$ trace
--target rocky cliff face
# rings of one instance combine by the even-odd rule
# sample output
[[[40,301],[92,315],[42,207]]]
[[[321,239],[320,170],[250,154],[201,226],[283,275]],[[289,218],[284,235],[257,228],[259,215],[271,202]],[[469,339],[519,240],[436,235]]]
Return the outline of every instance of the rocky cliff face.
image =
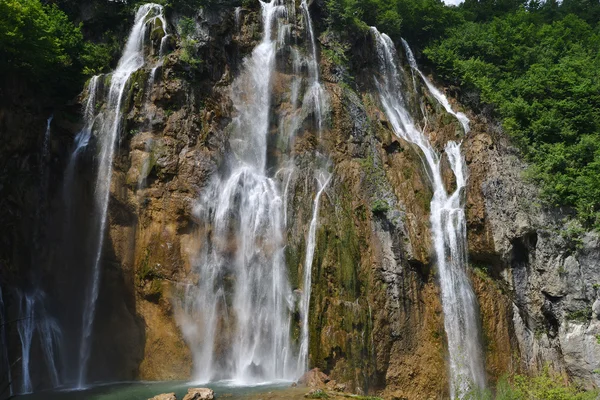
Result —
[[[394,136],[373,88],[373,45],[368,35],[352,44],[343,42],[334,34],[323,29],[318,36],[322,81],[328,95],[327,119],[319,144],[329,162],[332,178],[322,197],[312,278],[309,363],[357,391],[377,391],[390,398],[448,397],[443,317],[429,228],[429,204],[432,194],[425,171],[415,148]],[[195,16],[199,65],[183,62],[181,43],[170,42],[171,50],[151,85],[149,68],[133,75],[125,106],[126,118],[115,156],[99,304],[94,330],[92,379],[98,380],[121,379],[165,380],[189,378],[192,368],[192,355],[177,323],[181,291],[196,280],[191,267],[201,241],[194,209],[209,179],[222,165],[232,118],[231,85],[245,57],[259,40],[260,14],[255,4],[238,10],[228,5],[202,10]],[[499,128],[483,117],[470,112],[472,130],[462,140],[469,171],[469,186],[466,194],[471,275],[479,301],[488,375],[492,382],[505,373],[538,370],[547,365],[589,385],[600,384],[600,335],[600,240],[595,233],[582,233],[558,211],[542,209],[536,189],[522,178],[525,166]],[[76,192],[70,194],[72,209],[64,211],[62,190],[51,189],[47,232],[64,230],[66,212],[77,222],[68,237],[49,239],[44,247],[50,261],[42,269],[49,278],[45,285],[57,318],[76,331],[76,325],[64,316],[83,274],[77,260],[86,259],[85,219],[93,207],[91,197],[95,162],[91,153],[76,175]],[[296,173],[289,185],[286,259],[292,286],[299,289],[314,196],[318,190],[313,175],[318,137],[310,113],[301,117],[295,148]],[[3,242],[4,263],[0,275],[3,288],[20,285],[32,263],[18,261],[26,246],[15,243],[28,235],[16,229]],[[460,124],[424,92],[428,133],[437,148],[460,135]],[[296,71],[281,57],[273,78],[271,136],[276,138],[278,117],[290,111],[290,83]],[[36,132],[42,132],[44,117],[34,111],[39,124],[27,129],[12,115],[24,115],[8,104],[1,109],[3,137],[22,137],[18,150],[35,155]],[[53,175],[58,180],[68,161],[67,144],[80,125],[70,122],[71,112],[57,114],[57,134],[52,139]],[[1,214],[16,224],[13,209],[31,214],[36,201],[16,201]],[[4,202],[24,192],[3,173]],[[17,358],[17,337],[13,327],[9,336],[11,353]],[[297,32],[294,40],[306,47],[306,38]],[[18,316],[17,305],[7,301],[12,315]],[[319,3],[313,3],[310,11],[319,16]],[[8,144],[1,147],[4,154],[14,151]],[[171,15],[175,27],[179,15]]]

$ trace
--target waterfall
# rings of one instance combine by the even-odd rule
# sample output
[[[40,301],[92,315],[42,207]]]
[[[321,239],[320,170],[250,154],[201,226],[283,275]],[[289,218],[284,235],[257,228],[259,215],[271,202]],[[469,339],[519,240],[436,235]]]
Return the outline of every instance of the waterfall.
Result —
[[[57,387],[60,383],[55,358],[55,345],[59,342],[61,333],[59,328],[55,321],[49,317],[47,312],[44,307],[44,294],[40,291],[36,291],[32,293],[25,293],[20,291],[16,291],[19,307],[19,318],[17,324],[17,329],[21,345],[21,369],[22,381],[20,390],[22,394],[33,392],[33,387],[31,379],[30,364],[31,351],[34,335],[37,332],[41,347],[46,363],[47,371],[52,382],[53,387]],[[37,359],[35,363],[39,363]]]
[[[298,371],[302,372],[306,370],[308,366],[309,334],[309,316],[311,289],[312,267],[316,243],[316,232],[318,221],[318,216],[320,200],[321,196],[329,183],[331,175],[325,172],[320,172],[316,178],[318,185],[318,190],[314,200],[312,217],[309,227],[304,265],[304,269],[303,292],[300,305],[302,323],[301,328],[301,335],[300,350],[298,360]]]
[[[269,3],[261,2],[264,32],[261,42],[244,61],[241,74],[235,79],[232,89],[232,99],[236,115],[231,125],[230,146],[227,163],[227,171],[213,179],[201,197],[196,213],[204,236],[192,270],[198,277],[198,284],[186,286],[182,308],[177,318],[194,357],[194,378],[199,381],[226,379],[242,384],[295,378],[290,333],[293,298],[284,257],[284,224],[279,184],[267,174],[267,139],[270,116],[271,81],[275,66],[275,58],[279,24],[288,17],[287,7],[278,0],[273,0]]]
[[[115,147],[121,127],[123,98],[130,76],[144,65],[144,42],[147,32],[149,23],[154,18],[159,18],[164,27],[166,22],[163,16],[163,7],[156,4],[144,4],[138,10],[135,17],[135,21],[128,38],[122,55],[116,68],[111,75],[105,110],[92,117],[86,113],[86,126],[89,132],[84,128],[83,134],[81,138],[83,143],[87,134],[88,139],[95,119],[99,118],[99,125],[97,133],[100,151],[97,178],[95,188],[95,200],[98,217],[96,231],[97,238],[91,278],[88,284],[87,294],[84,305],[81,340],[80,345],[78,387],[84,387],[90,354],[92,330],[94,320],[99,289],[102,253],[106,231],[108,206],[112,176],[112,165],[115,151]],[[95,89],[91,84],[90,94]],[[88,97],[88,105],[92,101]]]
[[[311,56],[308,61],[309,84],[307,93],[305,96],[304,103],[314,107],[314,114],[317,130],[320,138],[323,126],[323,113],[326,102],[326,97],[325,92],[320,82],[319,66],[317,54],[316,40],[315,37],[311,18],[306,0],[302,0],[300,7],[302,9],[307,27],[307,34],[309,38]]]
[[[465,134],[469,132],[469,118],[463,113],[454,111],[445,95],[437,88],[430,81],[419,69],[415,58],[409,45],[403,38],[402,43],[410,65],[411,69],[416,72],[422,79],[429,91],[448,113],[454,116],[460,122],[463,127]]]
[[[71,153],[64,176],[63,189],[63,199],[67,213],[67,218],[70,218],[71,202],[71,193],[73,189],[73,182],[79,154],[87,147],[91,137],[96,115],[96,110],[97,94],[100,78],[102,76],[93,76],[90,80],[87,86],[87,99],[83,114],[84,126],[77,134],[74,141],[74,147]],[[69,227],[69,221],[66,222],[65,227]]]
[[[32,253],[32,265],[39,265],[39,255],[41,251],[40,244],[40,239],[43,222],[45,215],[49,181],[49,162],[50,148],[49,148],[51,132],[51,125],[53,118],[52,114],[47,121],[46,128],[43,139],[41,157],[39,165],[39,176],[40,180],[39,197],[38,201],[39,205],[36,209],[36,217],[35,228],[32,241],[34,249]]]
[[[466,271],[467,261],[466,223],[464,208],[464,196],[466,185],[466,168],[459,144],[451,141],[446,144],[445,152],[456,181],[456,189],[451,193],[447,193],[443,179],[441,167],[441,157],[431,145],[427,137],[415,124],[405,105],[406,101],[400,88],[401,76],[397,67],[398,60],[393,43],[387,35],[379,33],[375,28],[370,28],[375,39],[380,71],[379,76],[375,78],[381,102],[396,135],[418,147],[427,170],[434,192],[431,204],[430,222],[440,281],[445,330],[448,342],[449,358],[450,388],[452,398],[462,398],[471,388],[485,388],[486,381],[483,354],[480,340],[479,313],[477,301]],[[434,95],[443,104],[448,102],[438,90]],[[412,66],[416,68],[413,57]]]
[[[32,393],[32,386],[29,368],[29,361],[31,350],[31,345],[33,340],[34,322],[34,316],[33,299],[26,296],[21,296],[19,303],[19,320],[17,324],[17,329],[21,344],[21,367],[22,383],[20,389],[21,393]]]
[[[317,170],[314,175],[318,185],[313,205],[313,211],[306,242],[306,251],[303,269],[303,279],[302,294],[300,300],[301,329],[300,334],[300,348],[298,356],[298,371],[302,373],[308,369],[309,336],[309,315],[312,280],[312,268],[316,243],[316,232],[318,221],[320,199],[331,178],[331,174],[323,170]],[[308,86],[303,103],[303,108],[307,106],[312,109],[319,142],[321,138],[323,127],[323,116],[327,102],[326,93],[320,82],[320,76],[316,40],[312,20],[306,0],[302,0],[300,6],[303,14],[310,51],[310,56],[307,60],[308,80]]]
[[[49,155],[49,144],[51,133],[51,124],[53,120],[53,115],[51,115],[48,119],[44,136],[42,152],[42,159],[45,163]]]

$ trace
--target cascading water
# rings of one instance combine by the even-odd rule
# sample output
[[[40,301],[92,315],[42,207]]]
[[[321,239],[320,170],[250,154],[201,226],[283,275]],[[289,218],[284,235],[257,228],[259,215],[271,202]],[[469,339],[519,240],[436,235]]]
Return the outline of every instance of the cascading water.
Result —
[[[316,232],[318,221],[320,199],[331,178],[331,174],[324,170],[317,170],[314,175],[318,185],[313,207],[313,212],[306,241],[306,251],[304,264],[302,294],[300,300],[300,310],[301,322],[300,345],[298,357],[298,371],[303,372],[307,370],[308,366],[309,334],[309,314],[312,280],[312,267],[316,242]],[[304,18],[310,50],[310,56],[307,61],[308,79],[308,86],[303,103],[303,107],[308,107],[312,110],[319,141],[321,138],[323,127],[323,117],[327,103],[326,93],[320,82],[320,77],[316,41],[311,17],[306,0],[302,0],[300,5]]]
[[[429,91],[444,108],[447,112],[457,118],[463,127],[465,133],[469,133],[469,119],[463,112],[455,112],[452,108],[448,100],[444,94],[432,84],[432,83],[419,69],[412,51],[408,43],[403,39],[401,39],[410,66],[422,79]]]
[[[32,386],[29,368],[29,362],[31,350],[31,345],[33,340],[34,324],[34,314],[33,299],[27,296],[22,296],[19,303],[19,320],[17,324],[17,329],[21,344],[21,367],[22,383],[20,389],[21,393],[28,393],[32,392]]]
[[[303,103],[313,106],[316,125],[319,136],[320,137],[323,126],[323,112],[326,105],[326,95],[320,81],[319,67],[317,53],[316,41],[311,18],[306,0],[302,0],[300,7],[301,7],[307,27],[307,34],[309,38],[311,52],[311,56],[308,61],[309,83],[308,89]]]
[[[485,387],[486,381],[478,318],[478,304],[467,273],[466,225],[463,200],[466,184],[466,168],[463,157],[460,152],[460,144],[450,141],[445,145],[445,152],[456,181],[456,189],[448,195],[444,184],[441,167],[441,157],[431,145],[424,133],[417,127],[405,105],[407,101],[400,85],[402,79],[397,66],[398,61],[394,45],[389,37],[372,28],[372,33],[375,39],[380,71],[379,76],[375,78],[381,102],[396,135],[418,147],[427,170],[434,192],[431,204],[431,228],[440,280],[445,329],[448,342],[451,398],[462,397],[471,389]],[[431,93],[444,105],[447,101],[439,91]],[[413,57],[412,66],[417,67]]]
[[[244,62],[242,73],[233,83],[232,98],[237,115],[232,123],[230,142],[231,152],[228,158],[228,173],[213,180],[202,197],[196,212],[205,236],[193,269],[199,278],[198,284],[187,287],[179,322],[185,337],[194,355],[194,377],[198,380],[230,379],[240,384],[294,378],[293,352],[290,337],[291,312],[293,307],[292,292],[288,280],[283,251],[284,243],[284,222],[282,216],[282,203],[277,182],[269,177],[266,169],[270,106],[271,80],[275,66],[276,41],[272,38],[279,31],[272,28],[287,16],[287,7],[278,0],[273,0],[269,3],[261,2],[264,31],[262,41]]]
[[[298,371],[302,372],[306,370],[308,365],[309,335],[309,313],[312,279],[312,267],[316,243],[316,231],[318,222],[318,218],[320,199],[331,178],[331,174],[324,172],[320,172],[316,177],[318,185],[318,191],[315,197],[313,207],[313,213],[309,227],[304,265],[304,269],[303,292],[300,304],[301,316],[302,323],[301,328],[301,338],[299,355],[298,360]]]
[[[116,70],[112,73],[109,86],[105,109],[98,115],[93,112],[87,113],[87,107],[95,103],[91,94],[95,95],[96,77],[90,82],[90,94],[86,108],[86,124],[80,140],[82,144],[89,140],[94,124],[94,120],[98,119],[99,125],[97,134],[100,149],[99,162],[95,192],[96,207],[98,214],[96,225],[97,240],[91,276],[84,305],[82,331],[79,356],[79,366],[78,387],[84,387],[91,348],[90,344],[99,288],[101,259],[106,231],[107,215],[112,175],[112,166],[116,143],[121,127],[123,98],[130,76],[136,71],[144,66],[144,40],[147,35],[149,22],[154,18],[159,18],[163,25],[166,26],[162,6],[157,4],[145,4],[138,9],[135,20]]]
[[[42,154],[42,158],[44,161],[48,159],[49,153],[49,145],[51,133],[51,124],[53,120],[53,115],[51,115],[48,119],[44,136]]]
[[[47,371],[52,382],[53,387],[57,387],[60,383],[55,358],[55,347],[60,339],[60,329],[54,320],[49,317],[47,312],[44,307],[44,294],[40,292],[35,292],[30,294],[17,291],[16,296],[18,300],[19,308],[19,318],[17,324],[17,329],[21,345],[21,373],[22,381],[20,389],[21,393],[30,393],[33,389],[30,370],[30,364],[31,350],[34,336],[36,332],[40,341],[41,349],[44,355],[46,363]]]
[[[100,78],[102,76],[93,76],[90,80],[87,86],[87,98],[86,105],[84,110],[83,119],[85,123],[84,126],[75,137],[74,146],[64,175],[63,190],[63,199],[67,213],[67,217],[70,217],[71,203],[71,193],[73,189],[73,184],[76,166],[79,155],[88,145],[91,137],[96,117],[96,110],[97,94]],[[66,227],[70,225],[67,220]]]
[[[48,193],[49,177],[49,163],[50,149],[51,125],[53,119],[53,115],[48,118],[42,145],[42,149],[41,158],[39,166],[39,175],[40,181],[39,198],[38,202],[40,206],[36,208],[36,224],[33,239],[34,252],[32,252],[32,265],[36,265],[39,264],[40,245],[40,236],[42,228],[43,219],[45,216],[46,201]]]
[[[17,321],[17,330],[21,345],[21,380],[20,393],[30,393],[33,389],[30,359],[33,342],[36,334],[40,342],[40,346],[45,358],[47,372],[51,382],[52,387],[57,387],[60,383],[55,357],[55,350],[61,335],[61,331],[57,323],[48,313],[45,305],[46,297],[41,287],[42,285],[39,278],[42,274],[35,268],[43,264],[41,244],[41,238],[43,230],[43,225],[46,215],[46,208],[49,180],[48,159],[50,155],[50,143],[52,116],[47,119],[45,134],[43,138],[39,172],[40,183],[38,205],[36,212],[36,218],[32,241],[32,248],[31,263],[34,268],[32,272],[31,287],[27,292],[16,290],[16,296],[19,307],[19,317]],[[41,365],[40,361],[36,362],[35,366]]]

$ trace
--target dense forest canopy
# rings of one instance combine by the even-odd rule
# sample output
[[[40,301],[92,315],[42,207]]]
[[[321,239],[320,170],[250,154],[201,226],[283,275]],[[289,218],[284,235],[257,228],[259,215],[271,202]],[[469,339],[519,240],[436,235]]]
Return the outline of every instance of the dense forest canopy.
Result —
[[[337,31],[353,40],[360,40],[373,24],[398,42],[402,36],[407,39],[441,82],[459,89],[459,96],[474,109],[490,108],[531,164],[530,178],[540,183],[547,204],[573,210],[587,227],[600,227],[600,0],[528,0],[467,0],[458,7],[445,5],[441,0],[326,0],[316,3],[324,7],[325,23],[321,28]],[[96,10],[94,20],[81,22],[81,2],[73,0],[3,0],[0,4],[0,71],[4,77],[20,76],[50,93],[72,96],[80,89],[87,76],[109,69],[119,51],[127,19],[138,2],[119,3],[96,0],[86,4]],[[187,0],[160,1],[181,12],[191,12],[201,6],[243,5],[249,1]]]

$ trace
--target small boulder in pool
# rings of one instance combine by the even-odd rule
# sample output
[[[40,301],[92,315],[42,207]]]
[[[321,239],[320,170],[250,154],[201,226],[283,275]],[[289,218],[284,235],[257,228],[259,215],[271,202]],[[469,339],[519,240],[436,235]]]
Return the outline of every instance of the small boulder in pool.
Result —
[[[147,400],[177,400],[175,393],[169,393],[165,394],[161,394]]]
[[[204,388],[189,388],[187,393],[183,400],[213,400],[214,398],[214,392],[212,389]]]

